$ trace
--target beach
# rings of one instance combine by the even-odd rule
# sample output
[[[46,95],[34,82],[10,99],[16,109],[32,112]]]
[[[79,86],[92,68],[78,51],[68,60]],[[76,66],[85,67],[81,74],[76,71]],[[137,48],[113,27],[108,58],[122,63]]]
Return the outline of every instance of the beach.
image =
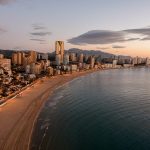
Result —
[[[86,74],[94,72],[96,70],[89,70],[91,71],[76,72],[69,74],[62,75],[49,78],[45,78],[36,82],[33,86],[29,87],[22,92],[22,94],[8,101],[5,105],[1,106],[0,107],[0,150],[29,150],[30,148],[30,141],[32,136],[32,132],[34,128],[34,125],[42,107],[47,100],[50,95],[55,91],[55,89],[64,84],[74,79],[75,78],[86,75]]]

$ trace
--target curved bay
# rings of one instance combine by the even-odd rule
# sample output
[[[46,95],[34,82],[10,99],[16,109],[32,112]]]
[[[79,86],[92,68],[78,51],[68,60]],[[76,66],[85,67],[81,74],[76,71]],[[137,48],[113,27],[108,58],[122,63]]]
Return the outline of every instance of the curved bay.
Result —
[[[138,68],[137,69],[109,70],[96,72],[74,80],[57,89],[53,95],[48,100],[39,116],[34,132],[32,142],[32,150],[38,150],[36,149],[47,150],[51,149],[54,150],[116,150],[149,150],[150,148],[150,74],[150,68]]]

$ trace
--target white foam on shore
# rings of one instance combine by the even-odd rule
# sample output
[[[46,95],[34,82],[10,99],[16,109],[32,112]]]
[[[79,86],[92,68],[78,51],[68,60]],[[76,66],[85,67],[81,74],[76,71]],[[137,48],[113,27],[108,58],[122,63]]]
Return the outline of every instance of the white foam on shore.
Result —
[[[50,123],[47,122],[43,124],[40,129],[42,130],[47,128],[48,126],[49,128]]]

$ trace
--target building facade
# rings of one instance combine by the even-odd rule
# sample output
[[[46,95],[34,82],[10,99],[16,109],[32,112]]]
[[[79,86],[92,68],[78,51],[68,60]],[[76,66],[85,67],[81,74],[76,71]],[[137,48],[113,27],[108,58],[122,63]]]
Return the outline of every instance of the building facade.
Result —
[[[55,52],[56,56],[60,55],[60,63],[63,63],[64,57],[64,42],[62,41],[56,41],[55,44]]]

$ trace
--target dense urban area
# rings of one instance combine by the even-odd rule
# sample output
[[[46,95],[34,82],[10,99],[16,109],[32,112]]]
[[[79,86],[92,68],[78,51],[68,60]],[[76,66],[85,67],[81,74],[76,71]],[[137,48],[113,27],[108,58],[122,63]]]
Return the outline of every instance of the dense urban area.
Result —
[[[92,69],[98,70],[96,69],[122,68],[127,68],[137,66],[146,66],[150,65],[150,59],[148,58],[144,58],[136,57],[134,58],[130,57],[114,56],[116,55],[110,56],[108,57],[97,54],[91,53],[86,53],[86,54],[81,51],[74,52],[70,51],[65,51],[64,48],[64,42],[62,41],[56,41],[55,46],[55,52],[53,53],[41,53],[34,51],[14,51],[9,57],[4,54],[0,54],[0,105],[8,99],[14,96],[18,93],[23,90],[27,87],[32,85],[36,80],[46,76],[50,77],[52,76],[61,75],[74,72],[84,71]],[[5,53],[7,52],[6,50]]]

